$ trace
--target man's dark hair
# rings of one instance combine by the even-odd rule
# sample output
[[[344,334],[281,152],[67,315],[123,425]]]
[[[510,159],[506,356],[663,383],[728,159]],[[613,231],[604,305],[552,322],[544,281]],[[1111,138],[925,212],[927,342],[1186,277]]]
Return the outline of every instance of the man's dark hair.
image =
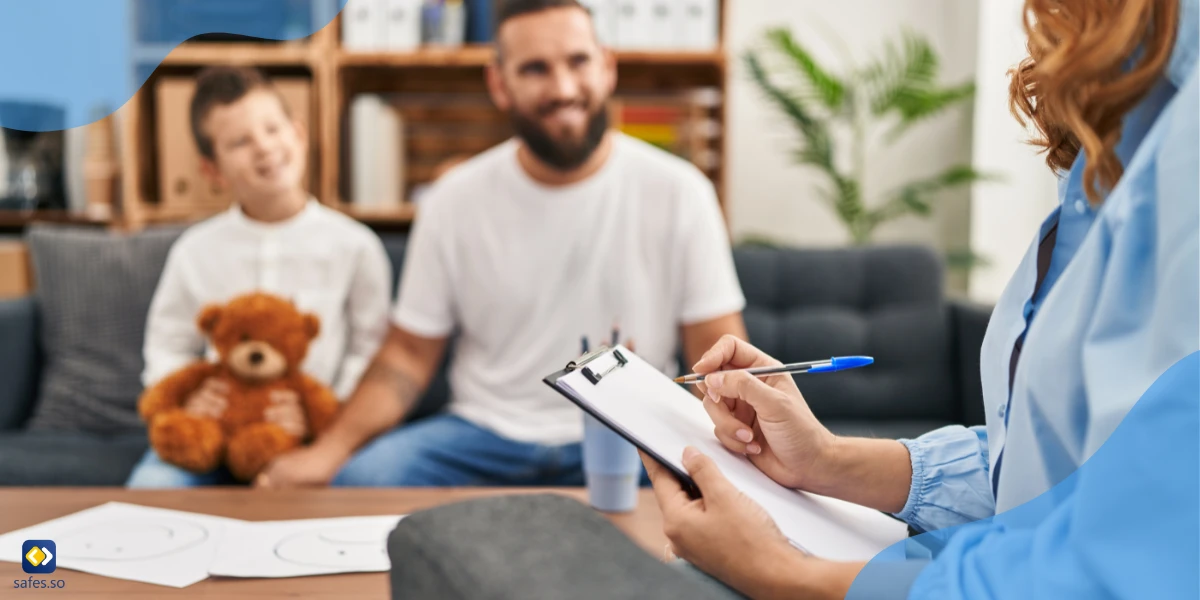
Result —
[[[197,85],[190,107],[190,123],[194,139],[201,154],[210,160],[215,158],[212,141],[203,130],[204,120],[215,107],[234,103],[255,90],[268,90],[276,93],[286,113],[289,108],[267,78],[260,70],[249,67],[217,66],[204,69],[197,76]]]
[[[499,0],[495,20],[495,32],[498,33],[502,25],[509,20],[516,17],[558,8],[578,8],[590,13],[578,0]]]

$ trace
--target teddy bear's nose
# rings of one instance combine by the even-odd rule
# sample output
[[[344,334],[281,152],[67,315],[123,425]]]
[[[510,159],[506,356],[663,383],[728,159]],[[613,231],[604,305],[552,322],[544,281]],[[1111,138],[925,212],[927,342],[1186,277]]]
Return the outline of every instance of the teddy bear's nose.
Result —
[[[264,357],[263,352],[255,350],[249,354],[248,359],[252,365],[258,365],[263,361]]]

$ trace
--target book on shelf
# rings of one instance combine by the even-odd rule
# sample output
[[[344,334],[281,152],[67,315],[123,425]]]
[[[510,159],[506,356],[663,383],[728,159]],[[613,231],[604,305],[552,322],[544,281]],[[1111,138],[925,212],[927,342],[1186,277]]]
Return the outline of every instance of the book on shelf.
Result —
[[[621,132],[688,160],[704,171],[711,171],[719,162],[719,156],[714,148],[721,134],[721,126],[711,114],[711,107],[706,104],[702,95],[684,95],[653,97],[621,97],[613,101],[614,125]]]

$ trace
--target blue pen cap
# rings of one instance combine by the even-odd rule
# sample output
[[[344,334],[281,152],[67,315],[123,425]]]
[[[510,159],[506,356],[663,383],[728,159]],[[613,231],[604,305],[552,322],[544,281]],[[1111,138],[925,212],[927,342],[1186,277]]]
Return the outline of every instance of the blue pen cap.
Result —
[[[809,373],[815,373],[832,372],[866,366],[873,363],[873,358],[866,356],[846,356],[844,357],[831,357],[829,365],[823,365],[814,367],[807,371]]]
[[[873,357],[865,356],[848,356],[846,357],[835,357],[831,359],[833,368],[836,370],[856,368],[871,365],[874,361]]]

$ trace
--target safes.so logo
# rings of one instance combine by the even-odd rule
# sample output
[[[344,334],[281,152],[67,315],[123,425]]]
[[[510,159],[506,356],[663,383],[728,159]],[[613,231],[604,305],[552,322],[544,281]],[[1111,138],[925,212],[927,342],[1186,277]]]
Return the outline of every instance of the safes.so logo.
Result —
[[[56,551],[55,542],[48,540],[26,540],[22,546],[22,564],[24,572],[32,574],[44,574],[53,573],[56,568]]]

